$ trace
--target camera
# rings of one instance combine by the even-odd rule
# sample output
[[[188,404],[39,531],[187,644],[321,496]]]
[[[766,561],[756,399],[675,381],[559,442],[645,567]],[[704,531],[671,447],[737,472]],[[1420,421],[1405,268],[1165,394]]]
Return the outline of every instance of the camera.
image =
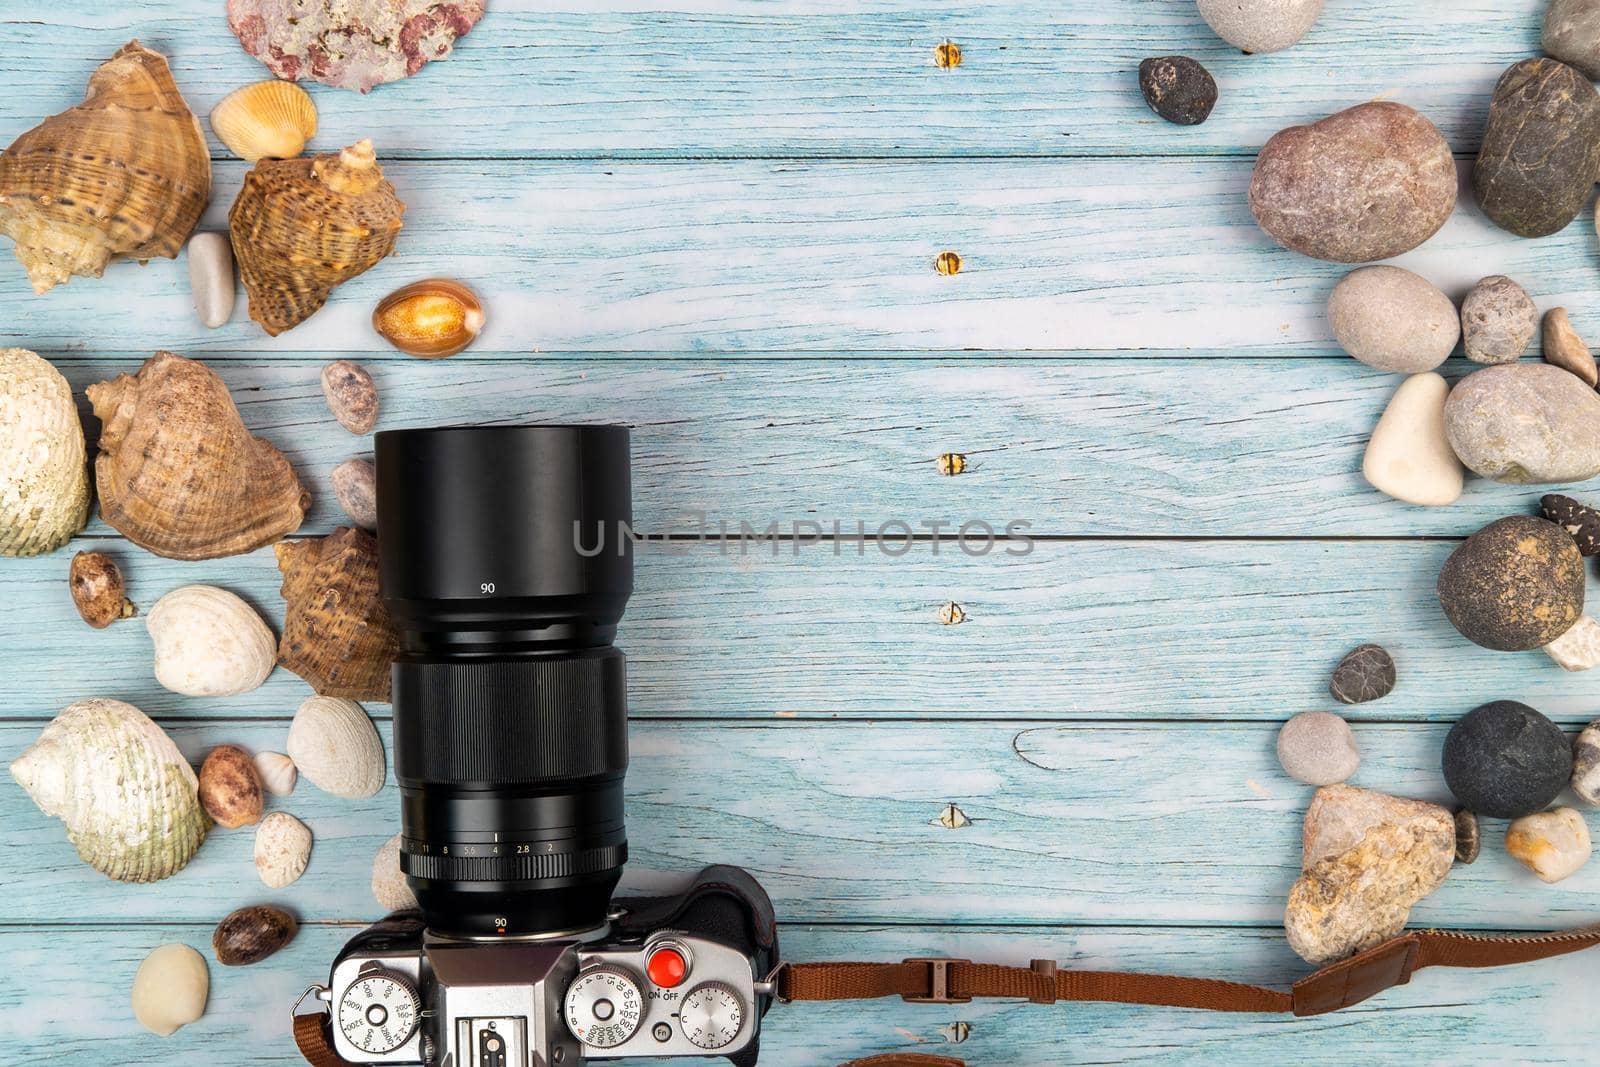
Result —
[[[779,953],[772,905],[754,877],[734,867],[706,867],[681,893],[660,898],[613,899],[627,855],[624,812],[627,730],[625,659],[612,643],[633,584],[629,436],[625,426],[463,426],[380,433],[376,443],[381,591],[401,645],[393,670],[394,764],[402,802],[401,864],[420,909],[391,916],[353,938],[336,958],[328,987],[313,987],[330,1008],[326,1028],[332,1053],[351,1064],[421,1064],[430,1067],[558,1067],[632,1056],[726,1056],[743,1067],[756,1063],[759,1021],[771,1003]]]

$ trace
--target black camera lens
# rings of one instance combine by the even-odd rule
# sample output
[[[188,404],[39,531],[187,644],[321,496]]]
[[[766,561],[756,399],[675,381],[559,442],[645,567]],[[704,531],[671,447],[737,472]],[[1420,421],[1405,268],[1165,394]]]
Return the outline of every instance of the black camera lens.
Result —
[[[538,935],[600,928],[626,857],[622,791],[627,759],[624,656],[610,644],[632,589],[631,508],[628,429],[618,426],[514,426],[380,432],[376,445],[381,591],[402,643],[393,674],[395,765],[403,801],[401,863],[432,931],[453,936]]]

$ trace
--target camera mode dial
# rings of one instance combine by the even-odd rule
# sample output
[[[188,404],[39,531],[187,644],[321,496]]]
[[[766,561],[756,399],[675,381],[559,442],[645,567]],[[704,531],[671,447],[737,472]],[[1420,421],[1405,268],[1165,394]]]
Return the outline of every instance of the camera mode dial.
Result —
[[[639,985],[632,975],[617,967],[599,967],[580,974],[568,989],[565,1000],[565,1019],[573,1035],[586,1044],[600,1048],[612,1048],[628,1040],[638,1029],[643,1016],[643,998]]]
[[[680,1009],[680,1025],[686,1038],[700,1048],[717,1049],[725,1047],[736,1039],[741,1030],[744,1011],[740,998],[735,990],[723,983],[708,983],[697,987],[686,995]]]
[[[387,1054],[399,1048],[409,1040],[419,1024],[420,1000],[414,984],[407,977],[384,971],[370,971],[358,977],[345,991],[337,1008],[338,1024],[343,1034],[355,1047],[372,1054]]]

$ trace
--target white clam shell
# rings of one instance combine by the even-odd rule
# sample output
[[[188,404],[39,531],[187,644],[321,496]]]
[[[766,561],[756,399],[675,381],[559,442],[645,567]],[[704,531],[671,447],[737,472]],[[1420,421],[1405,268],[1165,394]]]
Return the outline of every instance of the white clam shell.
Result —
[[[371,882],[372,894],[379,905],[387,912],[410,910],[418,907],[417,899],[408,884],[400,867],[400,852],[401,834],[396,834],[381,846],[374,860]]]
[[[171,876],[188,863],[206,835],[208,824],[198,800],[196,773],[169,737],[136,707],[117,700],[95,699],[71,704],[46,726],[38,740],[10,765],[11,774],[46,815],[61,819],[82,860],[113,879],[148,883]]]
[[[190,696],[227,696],[247,692],[261,686],[276,663],[276,641],[272,632],[253,609],[235,594],[215,587],[197,585],[180,588],[161,598],[148,613],[145,623],[154,643],[156,678],[167,690]]]
[[[49,552],[66,543],[86,523],[89,505],[88,474],[84,436],[70,387],[61,374],[48,362],[27,349],[0,349],[0,556],[29,556]]]
[[[209,992],[209,979],[204,957],[189,945],[170,943],[159,946],[146,957],[136,972],[131,992],[131,1005],[136,1020],[147,1029],[163,1037],[169,1036],[183,1026],[198,1020],[204,1014]]]
[[[303,874],[307,866],[312,846],[312,833],[306,825],[293,816],[283,812],[273,812],[264,818],[257,831],[254,849],[254,862],[261,880],[268,888],[281,889],[291,884]]]
[[[292,794],[296,785],[297,769],[292,759],[284,754],[276,752],[260,752],[254,758],[255,766],[264,786],[271,795],[278,796],[288,796]]]
[[[344,798],[363,798],[375,795],[384,785],[386,769],[384,752],[378,733],[362,707],[353,701],[337,697],[312,696],[301,705],[290,727],[286,749],[301,775],[324,792]]]

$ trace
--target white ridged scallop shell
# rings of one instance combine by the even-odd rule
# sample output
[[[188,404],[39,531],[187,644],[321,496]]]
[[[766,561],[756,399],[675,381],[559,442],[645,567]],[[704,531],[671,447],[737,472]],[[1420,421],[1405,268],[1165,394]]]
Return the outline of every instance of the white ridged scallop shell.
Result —
[[[359,704],[344,698],[313,696],[301,705],[290,727],[286,749],[301,775],[324,792],[344,798],[364,798],[375,795],[384,785],[386,767],[382,743],[373,724]]]
[[[307,867],[312,846],[312,833],[306,825],[293,816],[283,812],[273,812],[264,818],[257,831],[254,848],[254,862],[261,881],[269,888],[280,889],[290,885],[302,875]]]
[[[255,756],[254,761],[257,772],[268,792],[275,796],[288,796],[292,794],[296,785],[297,771],[295,764],[287,755],[275,752],[261,752]]]
[[[30,556],[52,551],[66,543],[86,523],[89,505],[87,462],[84,436],[69,384],[49,362],[25,349],[0,349],[0,556]]]
[[[257,613],[235,594],[215,587],[196,585],[176,589],[160,599],[149,612],[145,621],[155,648],[155,677],[167,690],[190,696],[227,696],[247,692],[261,686],[276,663],[276,638]]]
[[[401,834],[396,834],[381,847],[374,861],[371,882],[371,890],[376,901],[387,913],[418,908],[418,902],[400,867],[400,852]]]
[[[82,860],[113,879],[134,882],[160,881],[188,864],[209,828],[197,797],[197,776],[171,739],[135,706],[112,699],[93,699],[71,704],[46,726],[39,739],[10,765],[10,772],[45,814],[61,819]]]

